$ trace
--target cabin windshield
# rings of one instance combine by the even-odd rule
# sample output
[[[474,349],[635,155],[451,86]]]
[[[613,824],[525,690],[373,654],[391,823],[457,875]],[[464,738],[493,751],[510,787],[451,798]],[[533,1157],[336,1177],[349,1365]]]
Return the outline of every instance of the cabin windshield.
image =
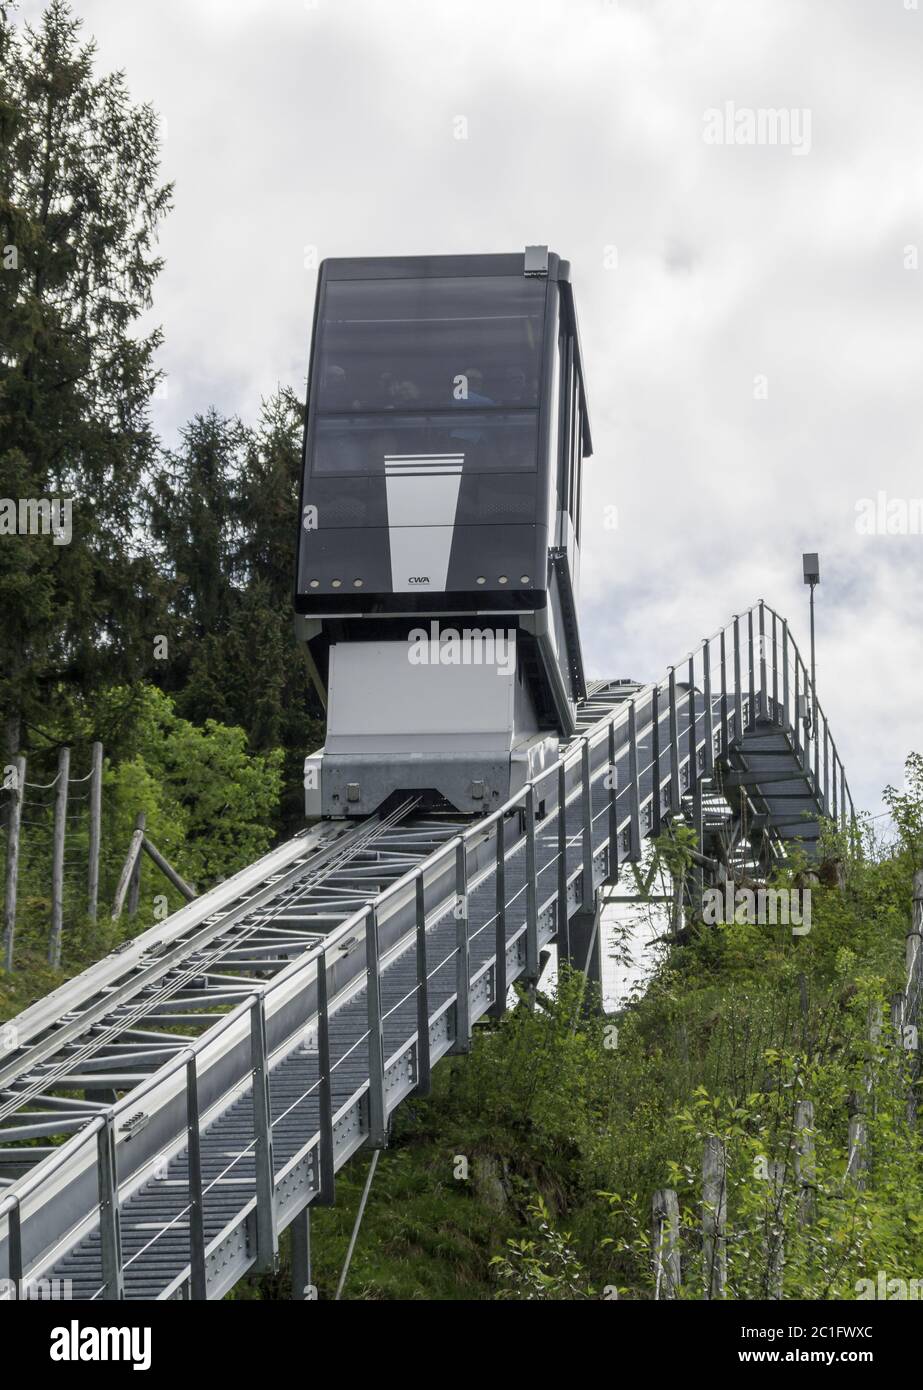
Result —
[[[514,276],[328,281],[324,295],[313,406],[322,415],[397,412],[404,415],[417,411],[439,412],[536,410],[539,404],[545,293],[545,281]]]

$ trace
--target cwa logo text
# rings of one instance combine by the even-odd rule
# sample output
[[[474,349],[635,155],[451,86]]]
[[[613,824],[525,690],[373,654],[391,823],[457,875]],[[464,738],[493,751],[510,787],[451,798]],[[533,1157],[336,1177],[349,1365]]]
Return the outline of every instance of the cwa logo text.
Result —
[[[81,1327],[78,1319],[72,1319],[68,1326],[57,1326],[51,1332],[50,1358],[55,1361],[82,1361],[93,1362],[122,1361],[131,1362],[134,1370],[148,1370],[151,1365],[151,1327]]]

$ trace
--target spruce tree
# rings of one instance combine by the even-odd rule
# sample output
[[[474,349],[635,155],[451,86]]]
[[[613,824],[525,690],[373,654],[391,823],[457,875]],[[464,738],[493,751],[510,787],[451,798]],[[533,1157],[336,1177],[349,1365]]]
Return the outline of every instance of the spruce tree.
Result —
[[[12,6],[0,5],[0,497],[17,505],[0,513],[0,706],[10,723],[40,724],[49,701],[90,694],[112,679],[131,680],[150,664],[157,585],[139,522],[139,488],[156,455],[148,405],[159,377],[154,358],[161,334],[140,327],[161,262],[154,252],[157,229],[169,206],[170,188],[158,182],[158,121],[150,105],[132,105],[123,74],[96,75],[93,44],[81,42],[80,24],[64,0],[51,0],[36,28],[15,24]],[[21,533],[18,502],[53,498],[72,502],[72,536]]]

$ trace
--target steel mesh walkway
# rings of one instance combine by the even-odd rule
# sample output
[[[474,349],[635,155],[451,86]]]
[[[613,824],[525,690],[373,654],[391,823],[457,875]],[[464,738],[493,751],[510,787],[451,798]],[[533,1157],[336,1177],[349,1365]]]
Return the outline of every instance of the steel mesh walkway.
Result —
[[[249,1268],[272,1264],[280,1231],[313,1201],[335,1200],[335,1172],[363,1144],[383,1145],[391,1112],[413,1089],[427,1090],[431,1066],[446,1052],[467,1050],[476,1018],[505,1009],[511,983],[538,979],[541,949],[554,939],[565,945],[572,915],[593,910],[596,887],[617,877],[621,860],[640,858],[644,843],[670,816],[685,815],[703,834],[710,823],[734,827],[740,862],[782,856],[793,839],[812,841],[823,815],[846,825],[851,811],[841,763],[818,705],[807,728],[800,700],[807,688],[804,664],[778,615],[759,605],[706,643],[656,687],[593,682],[578,733],[557,764],[486,819],[444,834],[440,846],[380,887],[381,868],[369,867],[368,893],[352,879],[353,912],[264,980],[245,955],[221,966],[234,987],[198,1039],[181,1039],[162,1066],[99,1110],[0,1197],[0,1264],[14,1281],[48,1278],[52,1292],[78,1298],[221,1297]],[[145,1016],[145,1028],[177,1026],[176,999]],[[186,1005],[197,1008],[201,986],[192,979]]]

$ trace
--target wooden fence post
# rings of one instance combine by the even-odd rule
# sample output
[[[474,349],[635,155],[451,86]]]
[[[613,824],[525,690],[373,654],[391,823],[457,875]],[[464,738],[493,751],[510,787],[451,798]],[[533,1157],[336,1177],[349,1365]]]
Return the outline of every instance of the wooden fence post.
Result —
[[[173,868],[152,842],[145,835],[142,840],[142,848],[172,884],[189,901],[193,901],[197,895],[195,887],[186,882]]]
[[[13,765],[20,748],[21,728],[21,719],[17,713],[6,718],[4,729],[4,745],[0,761],[5,765]],[[4,823],[8,824],[10,808],[13,803],[9,803],[4,818]]]
[[[865,1185],[865,1174],[867,1167],[867,1135],[865,1119],[861,1114],[854,1114],[849,1121],[849,1153],[847,1175],[854,1179],[859,1190],[863,1189]]]
[[[62,746],[59,750],[54,816],[52,866],[52,915],[49,948],[49,960],[52,967],[59,968],[61,963],[63,925],[64,873],[64,859],[70,759],[70,749]]]
[[[702,1215],[705,1291],[705,1299],[722,1298],[725,1290],[727,1271],[726,1234],[726,1157],[725,1146],[717,1136],[707,1136],[702,1163],[703,1188]]]
[[[88,858],[88,916],[95,921],[97,917],[98,907],[99,865],[101,837],[101,803],[103,760],[103,744],[97,741],[92,744],[91,773],[89,787],[89,835]]]
[[[769,1161],[768,1166],[768,1174],[771,1197],[770,1225],[765,1244],[767,1264],[767,1294],[769,1299],[782,1300],[784,1261],[784,1222],[782,1207],[785,1185],[786,1163],[779,1161]]]
[[[127,906],[129,917],[133,918],[137,913],[140,891],[141,869],[141,856],[140,851],[136,856],[130,880]],[[146,822],[146,813],[142,811],[137,814],[135,825],[135,833],[141,831],[141,847],[143,847]]]
[[[13,959],[22,807],[24,798],[26,761],[22,755],[16,755],[12,762],[12,784],[9,788],[10,794],[7,822],[7,847],[4,916],[4,965],[8,972],[13,970]]]
[[[117,920],[121,914],[135,865],[141,850],[144,833],[143,828],[139,828],[136,822],[136,827],[133,832],[127,856],[121,872],[117,887],[111,915],[112,920]]]
[[[867,1013],[868,1027],[868,1039],[872,1049],[877,1049],[881,1041],[883,1022],[883,1010],[882,1005],[878,1000],[869,1004]],[[877,1110],[877,1100],[875,1094],[875,1083],[878,1071],[878,1057],[870,1056],[865,1069],[865,1089],[870,1098],[871,1112],[874,1116]]]
[[[653,1234],[652,1238],[655,1279],[655,1300],[672,1300],[677,1298],[681,1280],[681,1258],[679,1244],[679,1207],[677,1193],[672,1189],[662,1189],[655,1191],[652,1201]]]
[[[912,1054],[908,1068],[910,1080],[907,1103],[907,1120],[910,1125],[915,1124],[918,1108],[918,1091],[915,1083],[920,1071],[919,1044],[919,1032],[921,1021],[919,1008],[923,983],[923,868],[915,872],[913,880],[913,898],[911,931],[906,940],[906,989],[908,993],[908,1004],[905,1004],[902,1032],[902,1043],[907,1052]],[[917,1002],[911,1009],[909,1005],[909,997]]]

